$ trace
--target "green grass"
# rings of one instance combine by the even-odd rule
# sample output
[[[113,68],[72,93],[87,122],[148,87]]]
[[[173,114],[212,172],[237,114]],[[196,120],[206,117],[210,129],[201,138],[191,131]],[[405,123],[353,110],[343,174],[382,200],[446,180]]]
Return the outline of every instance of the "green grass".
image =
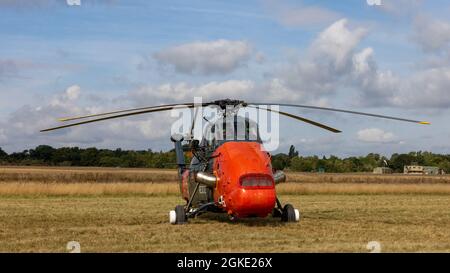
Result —
[[[290,202],[301,211],[303,218],[300,223],[282,224],[276,219],[245,219],[231,224],[225,215],[207,214],[191,220],[187,225],[175,226],[168,224],[168,212],[177,204],[182,204],[182,200],[175,196],[137,196],[129,195],[55,196],[51,197],[27,195],[0,196],[0,252],[67,252],[66,243],[73,240],[81,243],[81,252],[368,252],[366,246],[369,241],[380,241],[383,252],[450,252],[450,195],[443,194],[371,195],[320,194],[318,195],[285,195],[280,197],[283,203]]]

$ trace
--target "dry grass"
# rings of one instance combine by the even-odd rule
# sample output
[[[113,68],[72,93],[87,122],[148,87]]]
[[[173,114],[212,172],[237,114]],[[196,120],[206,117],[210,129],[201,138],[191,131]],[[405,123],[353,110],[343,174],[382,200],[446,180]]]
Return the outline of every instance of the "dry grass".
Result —
[[[137,183],[148,182],[160,182],[175,181],[178,177],[175,170],[155,169],[140,169],[118,168],[97,168],[63,167],[0,167],[0,182],[34,182],[57,183],[93,183],[91,182],[102,183],[129,182]]]
[[[317,183],[372,183],[378,184],[379,183],[408,184],[431,184],[435,183],[442,184],[450,184],[450,175],[416,175],[394,174],[383,174],[361,173],[346,173],[342,174],[330,173],[309,173],[291,172],[287,172],[288,182]]]
[[[58,167],[5,167],[0,166],[0,182],[34,182],[57,183],[106,183],[129,182],[136,183],[151,182],[155,183],[168,182],[172,182],[177,180],[177,175],[176,170],[170,169],[140,169],[122,168]],[[309,183],[372,183],[417,184],[450,184],[450,175],[436,176],[421,176],[397,174],[387,175],[376,175],[369,173],[334,174],[324,173],[325,174],[311,173],[287,172],[287,176],[288,182]]]
[[[449,177],[420,177],[398,176],[308,174],[288,173],[291,183],[277,185],[277,191],[283,203],[290,203],[300,209],[303,218],[300,223],[282,224],[276,219],[245,219],[231,224],[225,215],[205,214],[183,226],[168,225],[168,212],[177,204],[182,204],[174,170],[158,170],[78,168],[0,168],[0,252],[66,252],[67,241],[80,241],[82,252],[367,252],[366,245],[369,241],[380,241],[383,252],[450,252],[450,184],[445,180]]]
[[[122,195],[137,194],[154,196],[153,195],[163,196],[179,194],[179,186],[175,183],[161,183],[157,184],[147,183],[40,183],[32,182],[22,183],[12,182],[10,183],[0,183],[0,195]]]
[[[339,183],[285,183],[277,186],[277,192],[281,194],[303,194],[301,195],[310,194],[366,194],[364,195],[373,194],[450,194],[450,184],[393,184],[389,183],[369,184]]]
[[[46,195],[50,196],[59,195],[143,195],[156,196],[179,195],[179,188],[177,183],[107,183],[44,183],[28,182],[24,183],[14,182],[2,182],[0,185],[0,195],[10,196],[11,195]],[[382,194],[450,194],[450,184],[432,184],[428,185],[424,184],[378,184],[326,183],[322,184],[314,183],[285,183],[277,186],[277,192],[284,195],[339,194],[367,195]]]
[[[450,195],[339,195],[326,194],[322,195],[294,195],[280,196],[283,203],[290,203],[301,210],[303,217],[301,223],[283,224],[276,219],[246,219],[231,224],[224,215],[206,214],[190,221],[188,225],[173,226],[168,223],[168,211],[176,205],[184,203],[176,196],[56,196],[52,197],[38,196],[0,196],[0,252],[68,252],[65,248],[68,241],[74,240],[80,242],[82,252],[368,252],[366,246],[369,241],[380,241],[383,252],[450,252],[450,211],[448,207]]]

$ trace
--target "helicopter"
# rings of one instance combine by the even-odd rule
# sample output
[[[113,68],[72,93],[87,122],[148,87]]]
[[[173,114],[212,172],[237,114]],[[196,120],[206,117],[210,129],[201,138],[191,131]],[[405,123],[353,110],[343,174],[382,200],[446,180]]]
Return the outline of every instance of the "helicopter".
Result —
[[[284,222],[298,222],[301,217],[299,210],[290,204],[282,205],[277,195],[275,186],[286,181],[286,174],[281,170],[272,169],[271,154],[265,150],[260,135],[258,123],[247,117],[239,116],[237,109],[250,108],[267,111],[294,119],[324,129],[333,133],[342,133],[338,129],[291,113],[264,107],[269,105],[346,113],[420,124],[430,124],[429,122],[341,109],[296,104],[247,102],[242,100],[222,99],[204,103],[180,103],[120,110],[104,113],[58,119],[62,122],[80,121],[42,130],[41,133],[85,124],[143,114],[173,110],[180,106],[195,110],[195,114],[190,131],[190,136],[186,138],[180,134],[173,134],[170,139],[174,144],[180,192],[186,204],[177,206],[169,212],[169,223],[174,224],[186,224],[190,218],[194,218],[206,212],[226,213],[232,221],[243,218],[272,216]],[[192,132],[194,128],[194,121],[198,113],[198,107],[214,107],[222,114],[214,121],[209,121],[203,133],[202,139],[192,139]],[[192,158],[190,164],[185,163],[185,152],[192,152]]]

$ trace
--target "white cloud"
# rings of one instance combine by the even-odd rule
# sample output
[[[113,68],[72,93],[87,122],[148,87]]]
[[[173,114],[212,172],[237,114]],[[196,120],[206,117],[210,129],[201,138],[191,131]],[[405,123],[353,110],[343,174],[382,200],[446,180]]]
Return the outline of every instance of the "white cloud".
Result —
[[[311,45],[313,55],[318,59],[324,57],[329,59],[334,65],[336,70],[344,69],[351,59],[351,54],[355,48],[366,34],[367,30],[363,28],[350,29],[348,26],[348,19],[341,19],[330,26],[318,35],[320,36]]]
[[[202,97],[204,101],[210,101],[215,99],[219,99],[227,97],[236,99],[241,98],[248,98],[255,94],[255,82],[248,80],[229,80],[221,82],[214,81],[198,85],[192,85],[184,82],[171,84],[171,83],[164,84],[157,86],[148,85],[130,93],[128,98],[136,105],[153,105],[170,101],[175,102],[192,102],[195,97]]]
[[[51,127],[61,125],[56,118],[82,115],[103,112],[113,109],[126,107],[123,100],[119,106],[106,103],[100,106],[84,105],[82,90],[78,85],[74,85],[48,99],[37,101],[32,105],[25,105],[10,114],[4,119],[0,121],[0,144],[5,150],[14,151],[35,147],[40,144],[49,144],[55,146],[73,146],[119,147],[135,149],[145,147],[162,147],[167,141],[161,142],[162,138],[169,135],[170,128],[167,124],[171,123],[170,113],[159,113],[155,115],[144,115],[131,118],[119,119],[112,122],[104,122],[44,133],[39,133],[40,130]],[[158,143],[158,146],[153,146],[152,143]]]
[[[357,132],[357,136],[358,140],[365,142],[384,143],[388,143],[394,141],[395,137],[396,136],[392,133],[383,131],[383,130],[376,128],[370,128],[366,129],[363,129]]]
[[[18,66],[17,68],[18,64],[15,61],[11,60],[4,60],[0,59],[0,80],[1,80],[8,77],[13,76],[17,74]]]
[[[436,20],[422,15],[416,17],[414,21],[413,36],[413,40],[419,44],[423,50],[429,52],[438,51],[448,47],[450,44],[450,23],[440,20]]]
[[[50,104],[50,105],[55,107],[58,106],[64,107],[68,108],[73,107],[72,102],[76,101],[80,96],[81,92],[81,90],[80,86],[76,85],[72,85],[65,90],[64,93],[56,95],[51,99]]]
[[[337,88],[342,81],[352,73],[353,68],[352,59],[355,51],[360,41],[365,37],[367,30],[363,28],[351,28],[347,19],[341,19],[331,25],[320,33],[316,39],[312,42],[305,55],[297,58],[290,58],[289,62],[276,72],[276,75],[270,84],[270,89],[271,99],[277,93],[275,89],[280,89],[278,99],[284,100],[289,97],[292,101],[301,102],[316,102],[324,99],[328,96],[336,94]]]
[[[7,78],[16,78],[21,77],[20,72],[23,70],[29,69],[35,67],[39,66],[29,61],[13,59],[0,59],[0,81]]]
[[[80,86],[77,85],[73,85],[68,88],[67,89],[65,95],[69,100],[75,100],[79,98],[81,90]]]
[[[218,40],[205,42],[196,42],[175,46],[159,51],[152,56],[161,64],[173,66],[177,72],[188,74],[201,74],[205,75],[214,74],[220,74],[229,73],[245,64],[251,57],[252,53],[252,48],[246,41],[233,41],[222,39]]]
[[[446,66],[432,68],[428,68],[417,71],[408,76],[402,77],[389,70],[379,70],[373,56],[373,49],[367,48],[354,55],[353,60],[353,77],[352,82],[360,91],[360,96],[359,101],[361,105],[372,106],[386,106],[407,107],[446,108],[450,106],[450,99],[448,87],[450,84],[450,67]]]
[[[378,8],[383,11],[388,13],[389,14],[397,16],[406,16],[411,15],[417,12],[422,5],[422,3],[425,1],[421,0],[381,0],[381,5],[377,5],[372,7]]]
[[[0,7],[8,8],[12,8],[24,10],[24,9],[41,8],[46,8],[56,6],[58,5],[63,6],[68,6],[68,0],[0,0]],[[114,0],[81,0],[82,5],[98,4],[105,5],[103,4],[110,5],[116,2]]]
[[[8,139],[7,137],[4,129],[0,129],[0,144],[4,144],[6,143]]]
[[[320,26],[328,24],[334,21],[339,18],[339,14],[333,11],[322,7],[316,6],[306,6],[300,3],[295,6],[288,5],[279,1],[266,1],[266,5],[269,12],[273,15],[275,19],[283,25],[290,27],[308,27]]]
[[[31,8],[42,7],[55,4],[58,2],[55,0],[36,0],[32,1],[28,0],[0,0],[0,6],[3,7],[11,7],[18,8],[16,7],[23,8]]]

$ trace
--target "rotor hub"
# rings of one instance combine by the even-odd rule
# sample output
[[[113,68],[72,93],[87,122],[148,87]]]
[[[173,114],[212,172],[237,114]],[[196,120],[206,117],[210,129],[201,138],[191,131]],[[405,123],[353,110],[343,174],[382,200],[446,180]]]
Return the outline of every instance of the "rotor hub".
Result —
[[[227,106],[231,106],[235,107],[240,105],[245,106],[247,106],[247,104],[245,101],[239,100],[225,99],[221,99],[223,100],[217,100],[212,102],[212,104],[214,104],[218,106],[223,110],[226,110]]]

